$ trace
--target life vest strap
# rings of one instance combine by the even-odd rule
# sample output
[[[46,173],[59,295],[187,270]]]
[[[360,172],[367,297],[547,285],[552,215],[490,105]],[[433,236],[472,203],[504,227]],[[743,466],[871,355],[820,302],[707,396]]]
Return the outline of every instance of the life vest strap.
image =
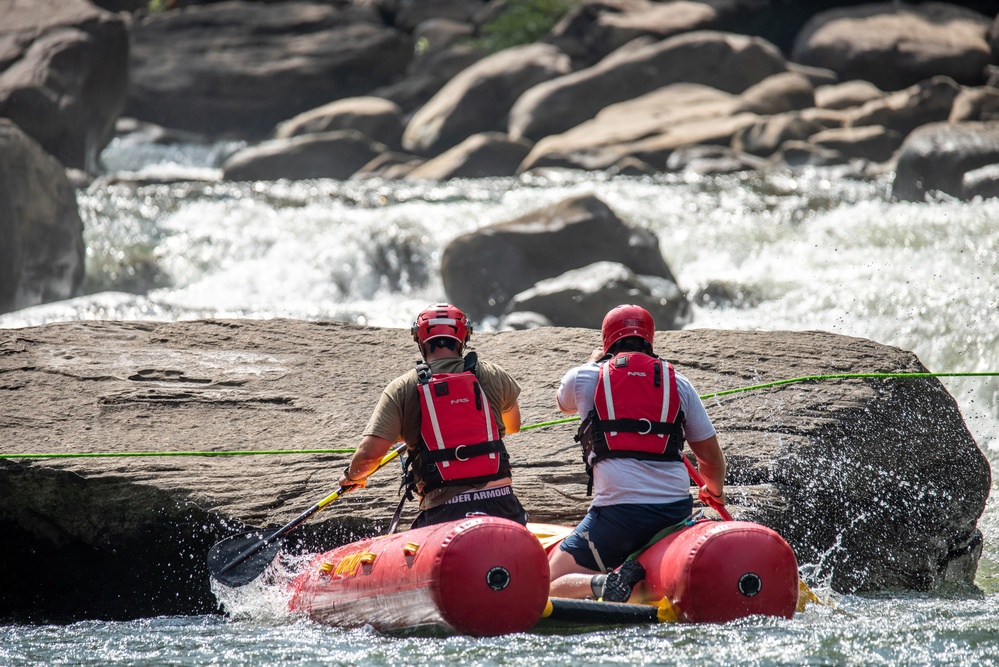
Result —
[[[506,450],[502,440],[493,440],[471,445],[460,445],[454,448],[438,449],[426,449],[423,453],[423,459],[425,463],[437,463],[445,461],[464,461],[477,456],[505,452]]]
[[[593,461],[594,466],[601,461],[612,458],[629,458],[637,460],[656,461],[664,461],[677,462],[682,461],[682,452],[681,448],[675,446],[670,441],[665,451],[661,452],[646,452],[627,450],[608,450],[596,456]]]
[[[647,419],[619,419],[603,420],[595,419],[593,423],[593,429],[604,432],[632,432],[642,434],[669,435],[683,435],[683,428],[679,421],[674,423],[662,422],[654,422]]]

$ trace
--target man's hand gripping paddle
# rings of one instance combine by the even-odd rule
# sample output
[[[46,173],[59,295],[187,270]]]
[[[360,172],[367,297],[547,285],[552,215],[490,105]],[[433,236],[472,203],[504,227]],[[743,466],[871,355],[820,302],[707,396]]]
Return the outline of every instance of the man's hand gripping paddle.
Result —
[[[805,607],[808,603],[822,603],[818,597],[810,588],[806,583],[799,578],[799,593],[797,607],[798,612],[804,611]],[[704,479],[686,456],[683,459],[689,475],[694,484],[700,488],[705,486]],[[732,516],[728,511],[723,504],[716,501],[712,498],[709,503],[720,515],[724,521],[730,521],[734,520]]]
[[[258,577],[274,559],[281,547],[283,538],[309,518],[340,497],[353,487],[341,487],[313,505],[286,525],[269,533],[264,530],[257,530],[232,536],[217,543],[209,551],[207,559],[210,575],[225,586],[236,587],[246,585]],[[400,443],[384,456],[372,474],[400,455],[405,448],[405,443]]]
[[[684,455],[683,459],[689,475],[699,489],[705,487],[705,482],[703,478],[688,458]],[[732,521],[733,517],[728,511],[722,503],[709,497],[708,503],[719,513],[724,521]]]

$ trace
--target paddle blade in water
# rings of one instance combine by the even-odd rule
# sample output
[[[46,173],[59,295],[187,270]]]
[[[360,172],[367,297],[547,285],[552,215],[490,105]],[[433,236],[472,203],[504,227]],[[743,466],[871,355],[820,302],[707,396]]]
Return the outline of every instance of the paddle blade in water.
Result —
[[[278,538],[268,543],[265,539],[273,533],[269,531],[255,531],[229,537],[215,544],[209,552],[207,561],[211,576],[222,584],[231,587],[239,587],[247,584],[259,577],[276,556],[282,545],[282,541]]]

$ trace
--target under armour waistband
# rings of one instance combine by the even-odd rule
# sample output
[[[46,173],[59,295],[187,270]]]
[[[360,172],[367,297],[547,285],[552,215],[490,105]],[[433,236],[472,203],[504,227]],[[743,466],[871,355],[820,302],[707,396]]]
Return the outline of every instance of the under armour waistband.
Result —
[[[453,497],[444,503],[445,505],[472,502],[502,497],[512,495],[512,487],[508,485],[497,487],[492,487],[474,491],[464,492]]]

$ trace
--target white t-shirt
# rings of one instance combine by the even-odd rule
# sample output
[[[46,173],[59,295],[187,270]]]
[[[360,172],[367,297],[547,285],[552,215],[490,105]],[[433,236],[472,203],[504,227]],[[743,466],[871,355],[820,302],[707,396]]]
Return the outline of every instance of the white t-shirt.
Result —
[[[593,498],[590,507],[595,507],[620,504],[667,503],[682,500],[690,496],[690,480],[683,462],[637,460],[629,458],[612,458],[601,460],[593,470]],[[593,408],[600,366],[593,361],[569,370],[562,379],[557,394],[559,404],[565,411],[574,411],[584,418]],[[687,378],[677,371],[675,375],[682,410],[685,416],[684,435],[686,440],[695,442],[705,440],[717,434],[697,393]]]

